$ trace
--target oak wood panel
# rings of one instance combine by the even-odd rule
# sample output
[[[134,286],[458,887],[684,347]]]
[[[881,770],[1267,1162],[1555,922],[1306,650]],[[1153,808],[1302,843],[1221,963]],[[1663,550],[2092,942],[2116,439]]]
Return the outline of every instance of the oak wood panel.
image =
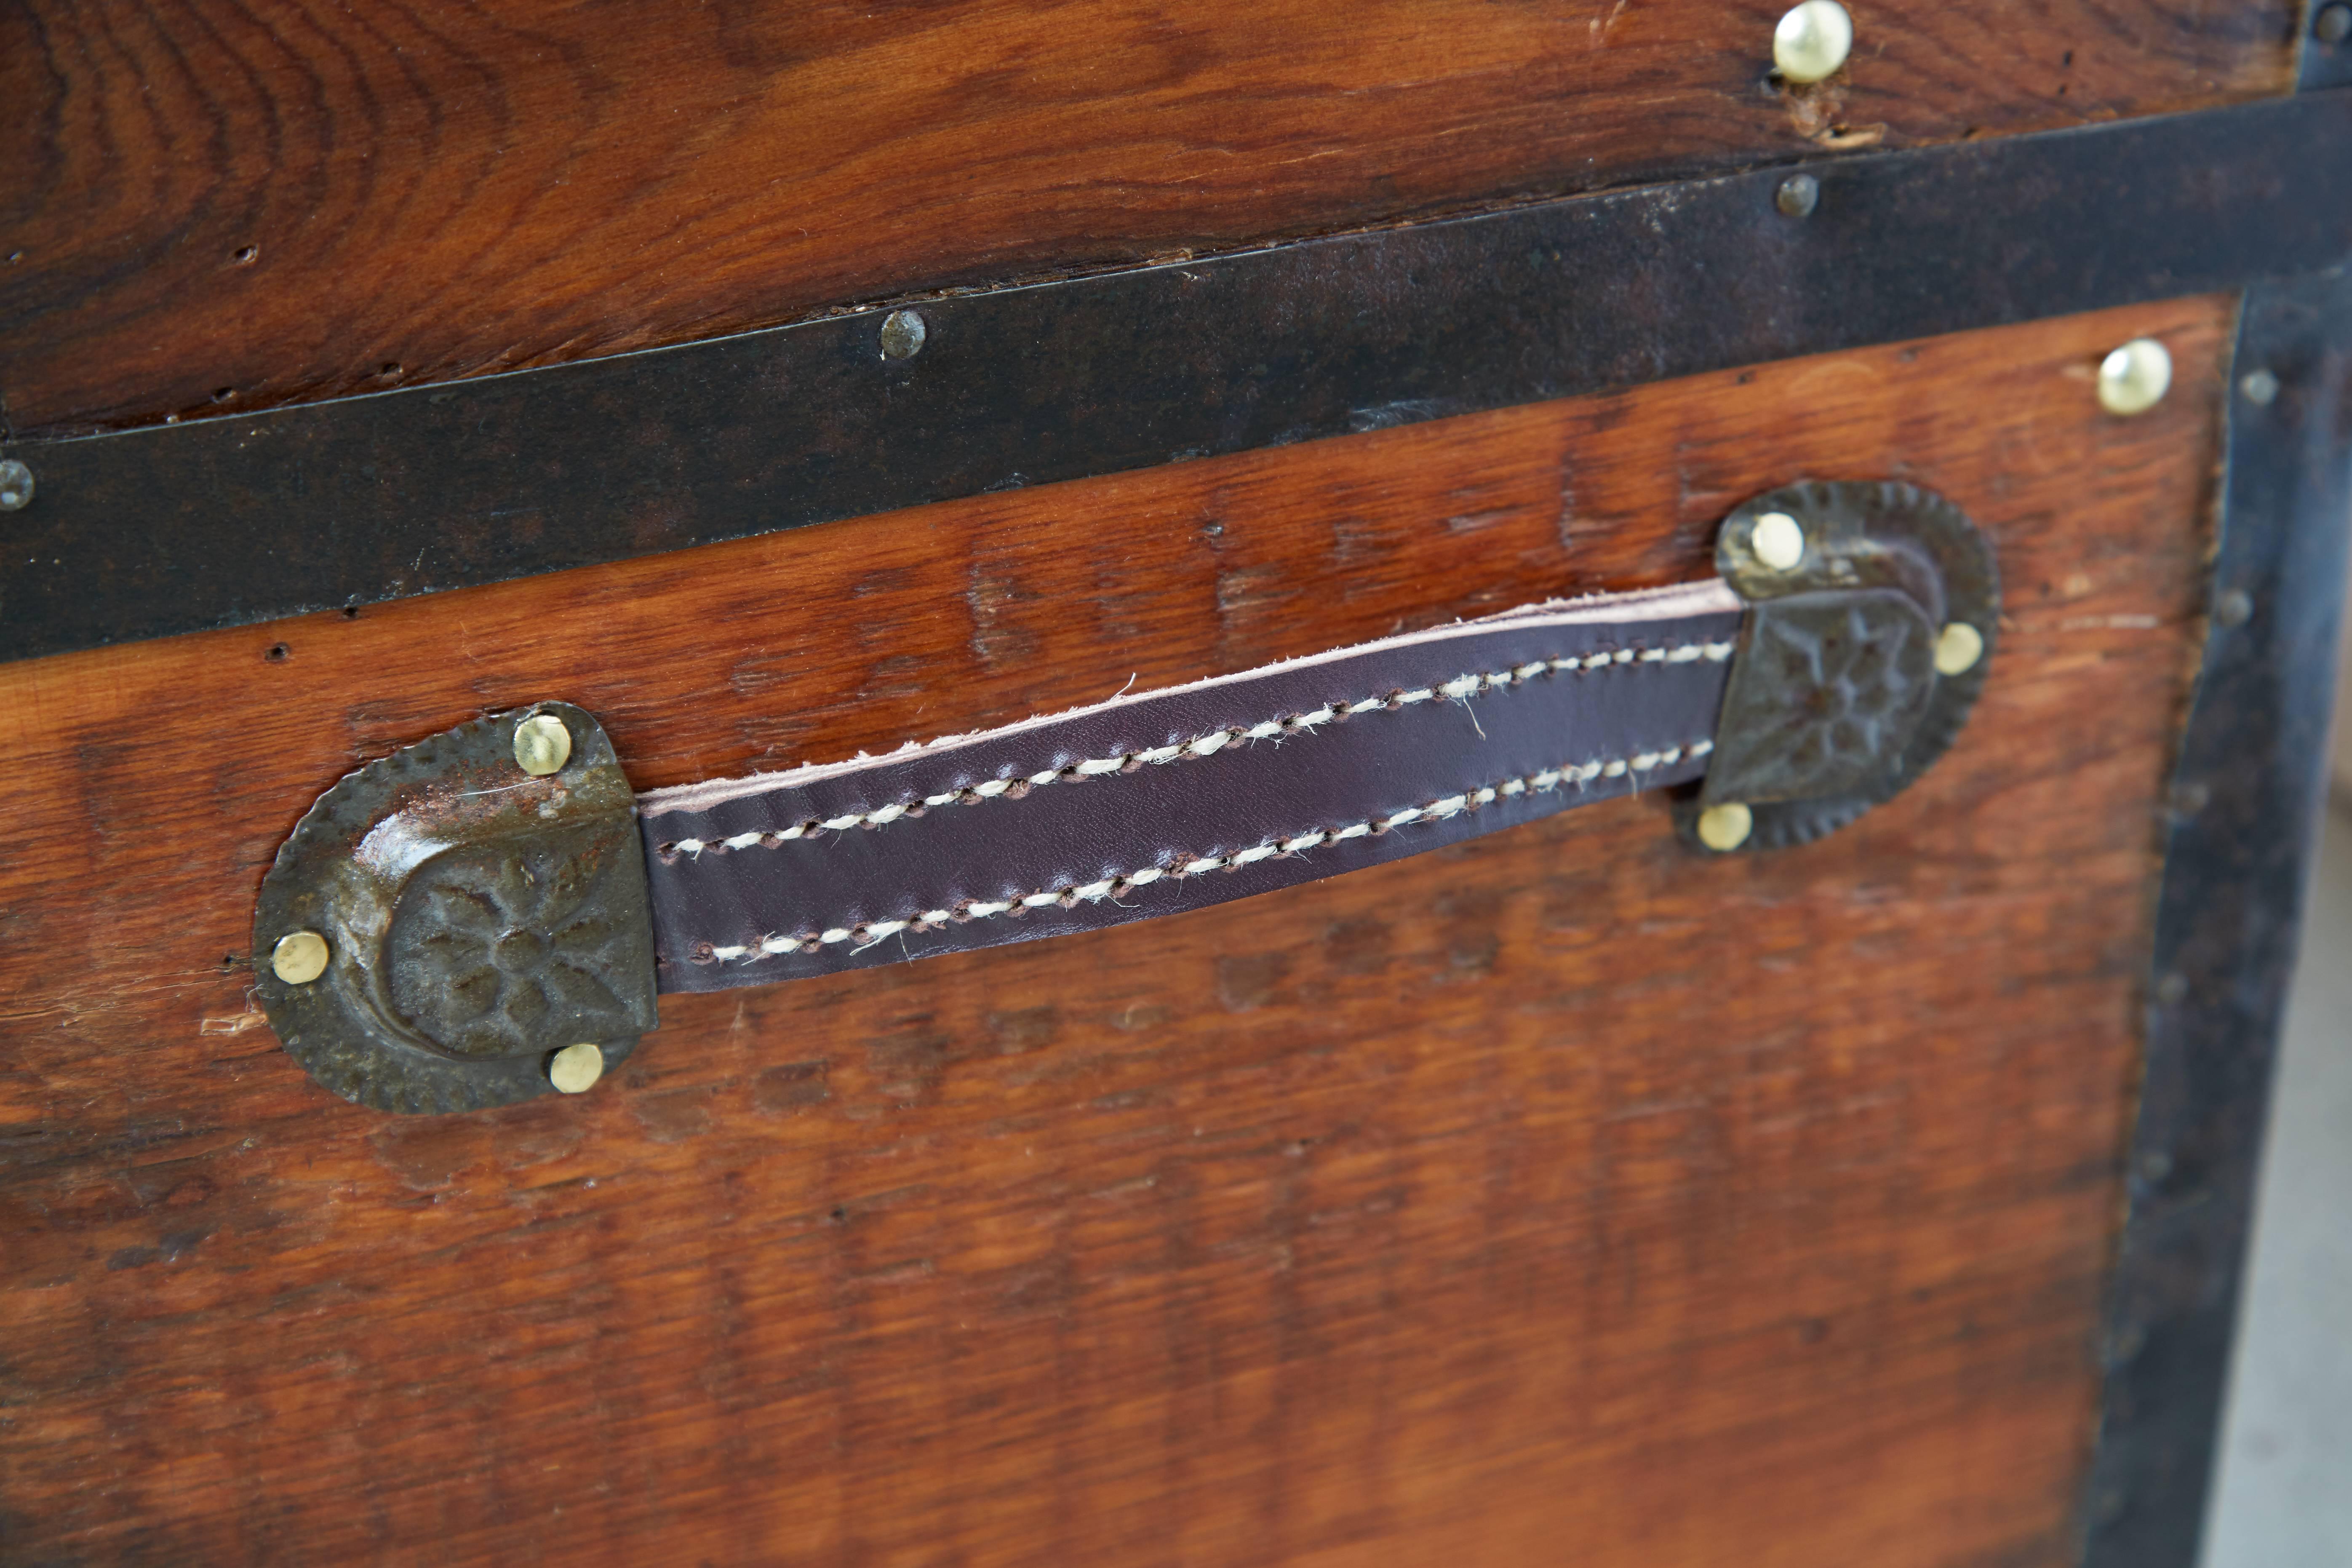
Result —
[[[2090,1438],[2099,1295],[2118,1213],[2164,779],[2197,646],[2231,304],[2210,298],[1870,351],[967,501],[394,605],[0,667],[0,774],[10,780],[0,908],[0,1530],[8,1560],[87,1563],[1155,1563],[2053,1564],[2071,1561],[2069,1515]],[[967,728],[1568,591],[1672,582],[1706,571],[1712,524],[1743,495],[1799,476],[1909,478],[1957,499],[1997,541],[2008,596],[2000,658],[1961,744],[1898,801],[1803,851],[1716,862],[1677,849],[1656,801],[1616,802],[1352,877],[1115,931],[760,990],[664,999],[664,1027],[596,1091],[468,1117],[398,1120],[342,1104],[306,1080],[249,1005],[243,938],[262,868],[313,795],[362,759],[485,710],[562,693],[603,715],[640,788]],[[2106,347],[2149,331],[2173,349],[2175,392],[2137,420],[2097,414],[2090,375]]]
[[[1503,5],[1464,0],[1216,0],[1176,8],[1088,0],[963,0],[924,5],[730,3],[662,9],[530,0],[488,8],[429,0],[30,0],[0,18],[0,398],[17,434],[64,432],[460,376],[677,341],[877,299],[1191,252],[1847,147],[1903,145],[2157,113],[2288,90],[2294,0],[2009,0],[1858,2],[1855,58],[1832,83],[1788,92],[1767,79],[1777,0],[1533,0]]]

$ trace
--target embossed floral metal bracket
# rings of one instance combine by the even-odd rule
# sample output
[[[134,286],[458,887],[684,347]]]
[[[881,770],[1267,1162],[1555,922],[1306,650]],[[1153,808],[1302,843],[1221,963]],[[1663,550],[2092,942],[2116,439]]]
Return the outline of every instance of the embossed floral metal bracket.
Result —
[[[386,1110],[459,1111],[588,1087],[657,1024],[656,993],[766,984],[1172,914],[1388,861],[1591,801],[1664,787],[1685,841],[1711,854],[1805,843],[1895,795],[1952,743],[1985,679],[2000,607],[1990,548],[1948,501],[1906,485],[1801,483],[1759,496],[1731,513],[1717,538],[1718,578],[1667,589],[1547,604],[841,763],[634,795],[602,726],[584,710],[555,701],[479,719],[383,757],[335,784],[299,820],[264,881],[254,924],[263,1008],[289,1052],[335,1093]]]

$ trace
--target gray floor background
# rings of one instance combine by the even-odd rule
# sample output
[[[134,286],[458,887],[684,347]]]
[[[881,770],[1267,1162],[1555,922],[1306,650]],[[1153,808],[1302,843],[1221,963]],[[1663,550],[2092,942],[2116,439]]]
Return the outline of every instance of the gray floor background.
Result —
[[[2273,1095],[2272,1122],[2258,1198],[2253,1246],[2226,1415],[2215,1502],[2206,1532],[2204,1568],[2352,1568],[2352,668],[2338,692],[2336,806],[2326,817]]]

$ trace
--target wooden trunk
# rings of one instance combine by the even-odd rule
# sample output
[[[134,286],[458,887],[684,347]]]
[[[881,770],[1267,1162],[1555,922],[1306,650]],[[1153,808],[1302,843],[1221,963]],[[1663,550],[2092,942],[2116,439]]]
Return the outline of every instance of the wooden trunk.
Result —
[[[2317,741],[2342,492],[2344,332],[2247,400],[2261,278],[1811,352],[768,531],[540,572],[17,659],[0,683],[0,1562],[17,1563],[1704,1564],[2190,1563]],[[1847,70],[1809,89],[1768,78],[1774,7],[1214,6],[1177,16],[1096,4],[476,12],[173,2],[154,10],[30,6],[7,21],[0,397],[30,468],[202,436],[257,409],[667,344],[830,312],[1769,164],[1829,172],[1918,148],[2285,96],[2322,46],[2292,5],[1861,8]],[[1995,542],[2005,595],[2000,661],[1960,745],[1902,796],[1817,845],[1728,860],[1691,854],[1653,799],[1612,803],[1395,864],[1163,921],[767,988],[663,999],[660,1029],[596,1092],[449,1117],[393,1118],[332,1098],[286,1056],[254,998],[253,899],[294,819],[350,769],[478,714],[558,696],[601,716],[637,790],[892,747],[1570,594],[1677,583],[1711,571],[1715,524],[1743,497],[1797,478],[1905,479],[1954,500]],[[2169,349],[2170,393],[2137,417],[2102,410],[2100,361],[2138,337]],[[2276,407],[2322,433],[2264,470],[2239,423]],[[2292,544],[2232,577],[2263,472]],[[2247,626],[2271,707],[2220,684]],[[333,531],[337,518],[255,508],[256,537]],[[94,524],[77,537],[96,569],[140,547]],[[2270,756],[2256,795],[2197,758]],[[404,502],[480,529],[464,492]]]

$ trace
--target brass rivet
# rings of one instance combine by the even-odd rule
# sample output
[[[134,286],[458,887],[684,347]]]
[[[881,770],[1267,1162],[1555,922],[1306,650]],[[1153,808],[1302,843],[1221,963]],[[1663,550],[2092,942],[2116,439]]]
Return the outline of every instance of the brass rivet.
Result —
[[[1958,621],[1946,625],[1938,637],[1935,651],[1934,661],[1938,673],[1947,677],[1955,677],[1965,673],[1975,667],[1984,653],[1984,640],[1981,634],[1971,625]]]
[[[575,1094],[586,1091],[599,1080],[604,1067],[604,1058],[601,1047],[593,1043],[572,1044],[555,1052],[549,1062],[548,1076],[551,1086],[562,1093]]]
[[[517,725],[512,748],[517,763],[530,775],[543,776],[558,773],[569,760],[572,740],[562,719],[551,713],[538,713],[526,718]]]
[[[922,316],[914,310],[899,310],[891,312],[882,323],[879,334],[881,352],[886,358],[898,360],[913,357],[923,347],[927,335],[927,325]]]
[[[278,980],[289,984],[304,984],[317,979],[326,970],[330,954],[329,945],[320,934],[307,930],[292,932],[279,939],[272,947],[271,968]]]
[[[1726,803],[1706,808],[1700,816],[1697,825],[1698,837],[1708,848],[1720,852],[1735,850],[1748,840],[1753,826],[1752,812],[1746,804]]]
[[[1805,0],[1783,15],[1775,29],[1773,43],[1774,61],[1783,78],[1801,84],[1820,81],[1834,74],[1846,62],[1854,37],[1851,15],[1835,0]]]
[[[33,500],[36,487],[33,474],[27,466],[17,458],[0,459],[0,510],[12,511],[22,510]]]
[[[1750,548],[1759,562],[1771,570],[1784,572],[1793,569],[1802,561],[1807,545],[1802,526],[1790,514],[1776,511],[1763,514],[1756,519],[1750,535]]]
[[[2103,408],[2120,416],[2137,415],[2156,406],[2168,392],[2172,374],[2170,356],[2161,342],[2145,338],[2129,342],[2110,353],[2100,364],[2097,378],[2097,395]]]

